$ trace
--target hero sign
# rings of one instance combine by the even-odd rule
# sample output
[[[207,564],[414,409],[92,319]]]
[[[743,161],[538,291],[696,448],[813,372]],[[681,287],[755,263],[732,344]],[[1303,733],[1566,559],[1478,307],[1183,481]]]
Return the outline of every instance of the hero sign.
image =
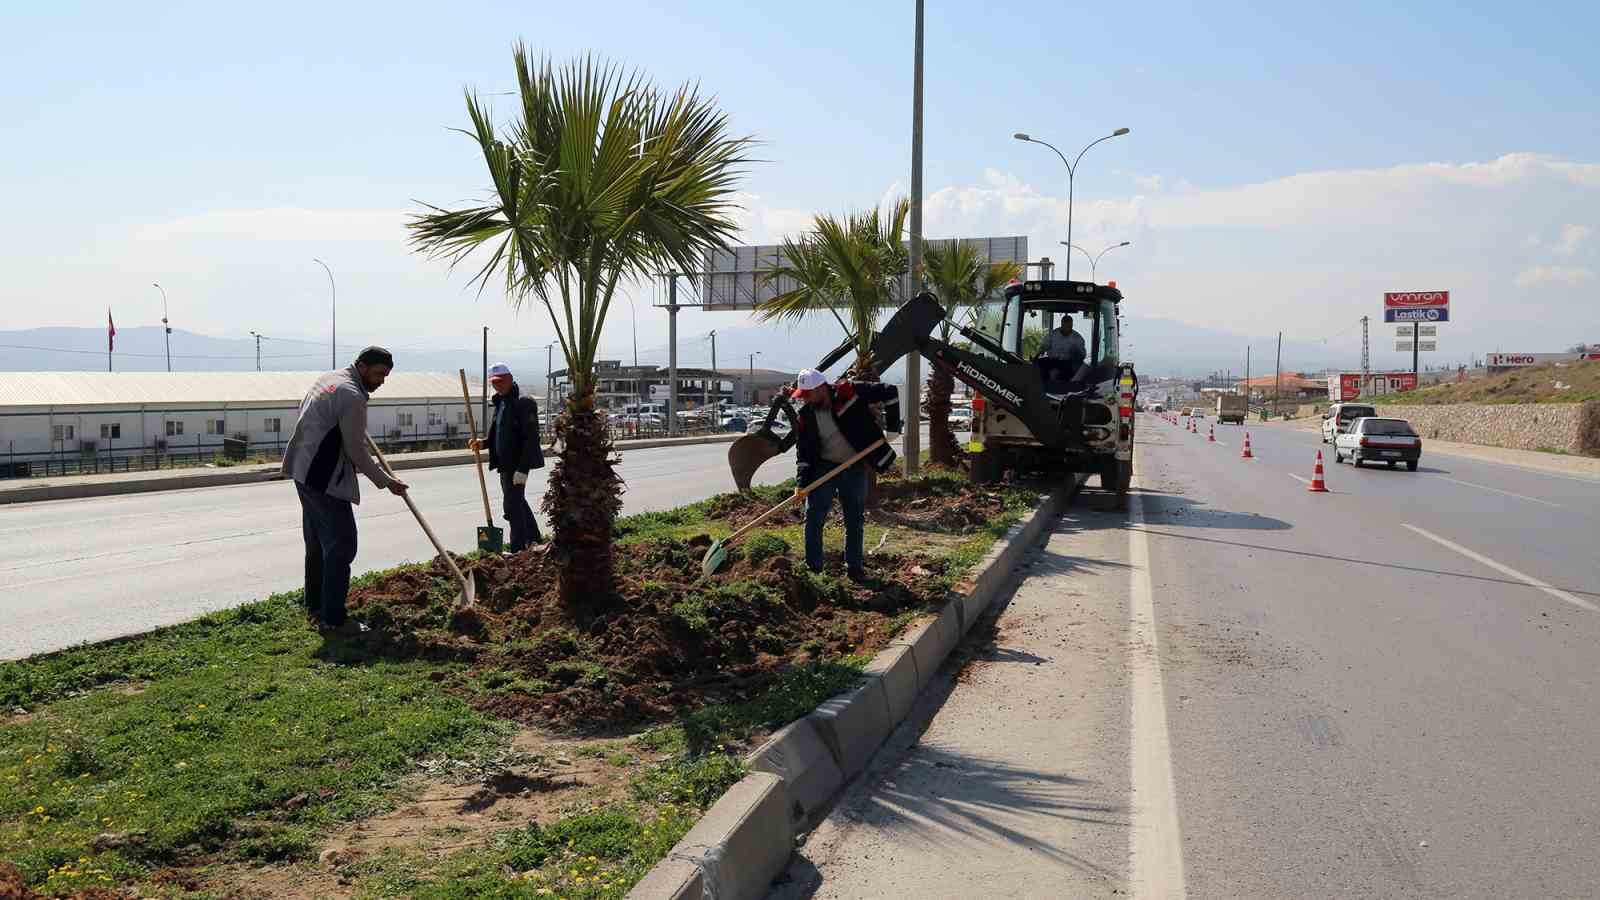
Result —
[[[1430,291],[1428,292],[1385,292],[1384,297],[1384,309],[1445,308],[1449,307],[1449,291]]]

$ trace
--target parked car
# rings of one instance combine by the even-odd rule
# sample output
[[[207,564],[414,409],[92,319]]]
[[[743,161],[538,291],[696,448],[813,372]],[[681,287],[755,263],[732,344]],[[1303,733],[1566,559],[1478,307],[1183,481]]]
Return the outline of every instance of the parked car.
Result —
[[[721,430],[726,431],[737,432],[742,433],[747,431],[749,424],[749,420],[743,416],[736,415],[724,417],[721,422]]]
[[[1193,411],[1193,407],[1185,406],[1180,408],[1180,417],[1187,417],[1191,416]]]
[[[1407,420],[1395,418],[1363,417],[1355,420],[1336,436],[1334,443],[1334,462],[1348,460],[1358,468],[1366,462],[1386,462],[1391,469],[1403,461],[1409,471],[1418,470],[1422,446],[1421,439]]]
[[[1378,414],[1372,404],[1347,402],[1334,404],[1329,407],[1327,412],[1323,414],[1321,430],[1323,443],[1333,443],[1336,436],[1357,419],[1364,417],[1373,417]]]
[[[964,408],[955,408],[950,411],[949,419],[949,423],[952,430],[960,432],[970,431],[972,423],[972,414],[970,409]]]

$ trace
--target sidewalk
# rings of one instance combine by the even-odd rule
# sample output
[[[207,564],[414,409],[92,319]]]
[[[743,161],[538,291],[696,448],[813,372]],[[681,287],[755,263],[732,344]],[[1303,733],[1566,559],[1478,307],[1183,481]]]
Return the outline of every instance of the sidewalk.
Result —
[[[1128,595],[1126,514],[1073,508],[1057,523],[1044,549],[992,625],[981,620],[956,660],[969,659],[963,668],[942,671],[920,697],[911,714],[804,844],[770,900],[877,900],[881,898],[1045,898],[1108,896],[1128,887],[1129,692],[1125,675]]]
[[[1424,453],[1463,457],[1539,471],[1600,480],[1600,458],[1522,450],[1475,444],[1430,439],[1424,440]],[[1321,418],[1308,418],[1264,423],[1252,422],[1254,426],[1300,430],[1315,434],[1321,427]]]
[[[230,485],[274,480],[279,477],[280,463],[272,463],[222,468],[201,467],[94,475],[0,480],[0,506],[5,504]],[[392,467],[397,470],[466,464],[472,461],[472,451],[461,449],[397,454],[387,457]],[[729,433],[691,437],[648,439],[615,442],[619,451],[730,442],[743,435]]]

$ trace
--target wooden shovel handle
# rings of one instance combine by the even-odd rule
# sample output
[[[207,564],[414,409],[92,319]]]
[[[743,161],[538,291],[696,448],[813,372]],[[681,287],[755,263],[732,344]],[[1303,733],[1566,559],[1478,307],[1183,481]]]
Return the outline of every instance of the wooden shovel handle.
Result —
[[[438,553],[445,561],[466,591],[467,578],[446,550],[407,492],[401,496]],[[394,473],[381,451],[373,440],[369,433],[365,438],[369,448],[386,473],[393,477]]]
[[[489,527],[493,527],[493,516],[487,491],[482,459],[480,450],[474,447],[473,452],[487,523]],[[473,406],[464,369],[459,369],[460,379],[470,432],[475,442],[477,434]]]
[[[790,496],[739,529],[722,542],[725,547],[732,543],[749,531],[794,502],[803,498],[820,486],[861,460],[887,442],[887,438],[880,438],[864,449],[855,454],[851,459],[836,466],[820,478],[797,490]]]

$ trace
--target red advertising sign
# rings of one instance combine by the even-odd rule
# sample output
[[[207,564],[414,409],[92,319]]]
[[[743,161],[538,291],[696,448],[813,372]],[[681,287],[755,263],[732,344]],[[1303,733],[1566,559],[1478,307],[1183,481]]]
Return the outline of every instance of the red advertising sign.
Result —
[[[1339,397],[1333,398],[1336,403],[1361,397],[1361,373],[1346,373],[1340,375],[1340,384]]]
[[[1384,297],[1384,303],[1385,309],[1441,308],[1447,308],[1449,304],[1449,291],[1429,291],[1427,292],[1385,292]]]

